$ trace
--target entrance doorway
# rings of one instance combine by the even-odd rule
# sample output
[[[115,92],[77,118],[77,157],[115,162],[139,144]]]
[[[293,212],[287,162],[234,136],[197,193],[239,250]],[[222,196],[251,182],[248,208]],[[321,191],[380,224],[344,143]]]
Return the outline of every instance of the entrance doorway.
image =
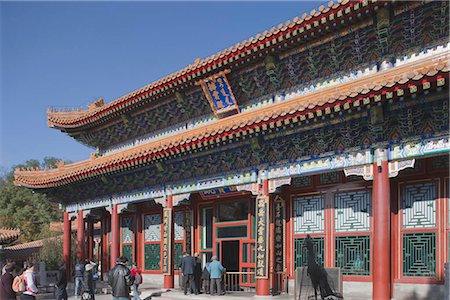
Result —
[[[227,271],[234,272],[239,272],[239,260],[240,254],[239,256],[240,249],[239,251],[240,245],[239,240],[232,240],[230,241],[222,241],[222,264]]]

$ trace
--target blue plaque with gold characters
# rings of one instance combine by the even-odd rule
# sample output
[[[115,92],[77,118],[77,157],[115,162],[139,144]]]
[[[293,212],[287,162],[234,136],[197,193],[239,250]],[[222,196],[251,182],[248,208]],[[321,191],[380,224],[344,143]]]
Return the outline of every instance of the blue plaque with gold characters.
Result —
[[[228,81],[226,75],[231,71],[225,70],[207,78],[202,80],[196,84],[201,85],[206,97],[208,100],[213,111],[218,118],[223,117],[226,112],[228,116],[229,115],[239,112],[239,108]]]

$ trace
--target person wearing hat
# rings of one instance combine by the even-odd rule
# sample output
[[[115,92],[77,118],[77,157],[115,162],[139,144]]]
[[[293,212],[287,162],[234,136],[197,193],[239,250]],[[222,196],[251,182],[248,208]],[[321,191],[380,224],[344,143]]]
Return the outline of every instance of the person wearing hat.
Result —
[[[123,256],[116,259],[116,264],[109,272],[108,280],[109,284],[112,288],[112,300],[130,300],[130,286],[132,286],[134,282],[134,276],[132,276],[130,271],[127,265],[128,259]]]
[[[91,295],[91,299],[93,300],[95,299],[95,295],[94,284],[93,275],[96,265],[96,264],[90,261],[88,262],[87,262],[85,266],[84,279],[84,284],[86,288],[86,291]]]
[[[16,294],[13,289],[12,286],[14,278],[12,274],[13,271],[15,267],[14,263],[9,262],[5,265],[3,269],[4,270],[4,274],[0,276],[0,299],[5,300],[16,300]]]

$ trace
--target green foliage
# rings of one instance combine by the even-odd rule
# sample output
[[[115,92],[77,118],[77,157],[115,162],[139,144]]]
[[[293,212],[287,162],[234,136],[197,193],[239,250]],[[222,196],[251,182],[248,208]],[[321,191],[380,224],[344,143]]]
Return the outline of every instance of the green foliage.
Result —
[[[54,237],[43,240],[43,245],[37,257],[37,261],[45,262],[47,270],[58,270],[59,266],[63,260],[63,241],[62,237]]]
[[[51,157],[45,157],[42,163],[36,160],[28,160],[23,164],[13,167],[11,171],[5,174],[0,177],[0,209],[0,227],[10,227],[21,229],[20,242],[26,242],[49,236],[48,231],[48,226],[50,222],[57,221],[62,221],[62,213],[57,203],[51,202],[46,198],[45,194],[38,193],[23,187],[14,186],[14,170],[16,167],[25,168],[37,168],[35,167],[48,168],[55,167],[58,159]]]

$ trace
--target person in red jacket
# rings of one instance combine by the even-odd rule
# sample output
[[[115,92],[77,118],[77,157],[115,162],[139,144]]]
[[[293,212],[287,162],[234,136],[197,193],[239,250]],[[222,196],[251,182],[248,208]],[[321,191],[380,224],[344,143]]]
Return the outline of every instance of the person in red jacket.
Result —
[[[134,300],[140,300],[138,289],[139,286],[142,282],[142,273],[140,269],[138,267],[137,262],[134,262],[131,269],[131,276],[134,276],[133,290]]]
[[[0,277],[0,299],[5,300],[16,300],[16,294],[13,289],[12,286],[14,278],[13,274],[12,273],[14,269],[14,264],[12,263],[7,263],[4,268],[5,273]]]

